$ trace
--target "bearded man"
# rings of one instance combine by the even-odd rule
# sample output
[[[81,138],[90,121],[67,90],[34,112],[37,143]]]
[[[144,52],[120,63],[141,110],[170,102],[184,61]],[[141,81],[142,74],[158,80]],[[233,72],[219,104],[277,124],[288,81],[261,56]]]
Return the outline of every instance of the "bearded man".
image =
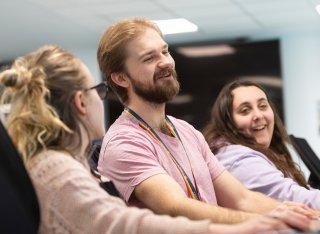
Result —
[[[175,70],[175,63],[168,50],[168,44],[164,41],[161,31],[153,22],[145,19],[131,19],[118,22],[107,29],[100,41],[98,51],[98,59],[100,68],[109,85],[124,106],[124,110],[120,116],[109,128],[104,138],[99,158],[98,169],[102,175],[106,176],[112,180],[123,199],[131,205],[149,208],[159,214],[168,214],[172,216],[182,215],[195,220],[208,219],[216,223],[239,223],[276,210],[292,210],[276,216],[282,218],[284,225],[289,225],[305,229],[308,222],[306,216],[313,216],[312,212],[307,206],[295,204],[286,205],[261,194],[247,190],[243,185],[224,169],[212,153],[202,134],[186,122],[165,114],[166,103],[174,98],[179,93],[179,84]],[[263,221],[260,225],[268,225]]]

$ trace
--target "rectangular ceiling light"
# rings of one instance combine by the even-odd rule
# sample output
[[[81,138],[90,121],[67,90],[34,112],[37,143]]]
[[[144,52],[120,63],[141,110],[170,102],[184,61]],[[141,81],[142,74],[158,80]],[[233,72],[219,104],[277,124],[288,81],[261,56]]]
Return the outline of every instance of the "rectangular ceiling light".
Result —
[[[154,21],[158,26],[164,35],[171,34],[181,33],[190,32],[194,32],[198,30],[198,29],[197,25],[194,24],[187,20],[183,18],[176,18],[178,19],[159,20]]]
[[[318,5],[317,4],[315,8],[317,12],[319,15],[320,13],[320,4],[319,4]]]
[[[181,54],[188,57],[210,57],[228,55],[233,54],[235,53],[235,49],[229,45],[227,44],[221,44],[219,45],[197,46],[195,46],[181,47],[177,48],[177,51]]]

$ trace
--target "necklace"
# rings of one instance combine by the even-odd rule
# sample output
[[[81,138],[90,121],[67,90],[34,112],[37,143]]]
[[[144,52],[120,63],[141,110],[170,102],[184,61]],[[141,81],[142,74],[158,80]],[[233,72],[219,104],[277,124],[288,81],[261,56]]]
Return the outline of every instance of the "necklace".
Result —
[[[165,116],[165,122],[166,126],[172,135],[179,140],[179,141],[182,145],[188,159],[192,174],[195,183],[194,185],[182,167],[168,148],[156,132],[152,127],[148,125],[148,123],[143,120],[139,115],[129,108],[125,107],[124,111],[138,121],[140,127],[147,131],[158,143],[161,147],[162,146],[166,153],[175,165],[183,178],[187,188],[189,197],[197,200],[201,200],[201,198],[200,194],[192,168],[187,152],[177,130],[167,116]]]

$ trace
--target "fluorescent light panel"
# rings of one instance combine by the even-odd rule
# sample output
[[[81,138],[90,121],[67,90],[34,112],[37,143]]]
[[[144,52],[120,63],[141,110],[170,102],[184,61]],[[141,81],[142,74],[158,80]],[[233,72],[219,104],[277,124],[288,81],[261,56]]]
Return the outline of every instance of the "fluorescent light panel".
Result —
[[[232,47],[226,44],[223,44],[219,45],[199,46],[183,47],[179,47],[177,50],[179,53],[185,56],[190,57],[206,57],[221,56],[225,55],[234,54],[235,53],[235,49]]]
[[[194,99],[192,95],[190,94],[181,94],[177,95],[174,99],[169,102],[172,104],[182,104],[191,103]]]
[[[171,34],[183,33],[188,32],[194,32],[198,30],[198,29],[197,25],[194,24],[187,20],[183,18],[176,18],[178,19],[159,20],[154,21],[158,26],[164,35]]]
[[[281,78],[280,77],[266,76],[260,76],[256,75],[258,76],[243,76],[238,78],[240,79],[250,81],[263,85],[266,85],[274,87],[279,88],[283,87],[283,83]]]
[[[320,13],[320,4],[318,4],[318,6],[317,4],[315,8],[319,15]]]

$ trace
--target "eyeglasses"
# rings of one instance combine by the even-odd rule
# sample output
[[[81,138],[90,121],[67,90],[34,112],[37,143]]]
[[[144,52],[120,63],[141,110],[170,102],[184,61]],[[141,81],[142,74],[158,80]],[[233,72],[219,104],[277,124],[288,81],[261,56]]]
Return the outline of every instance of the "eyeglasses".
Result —
[[[104,81],[102,82],[97,85],[90,88],[84,89],[84,93],[85,92],[95,89],[96,89],[96,90],[98,94],[101,99],[102,100],[106,99],[108,91],[109,91],[109,89],[108,85],[106,81]]]

